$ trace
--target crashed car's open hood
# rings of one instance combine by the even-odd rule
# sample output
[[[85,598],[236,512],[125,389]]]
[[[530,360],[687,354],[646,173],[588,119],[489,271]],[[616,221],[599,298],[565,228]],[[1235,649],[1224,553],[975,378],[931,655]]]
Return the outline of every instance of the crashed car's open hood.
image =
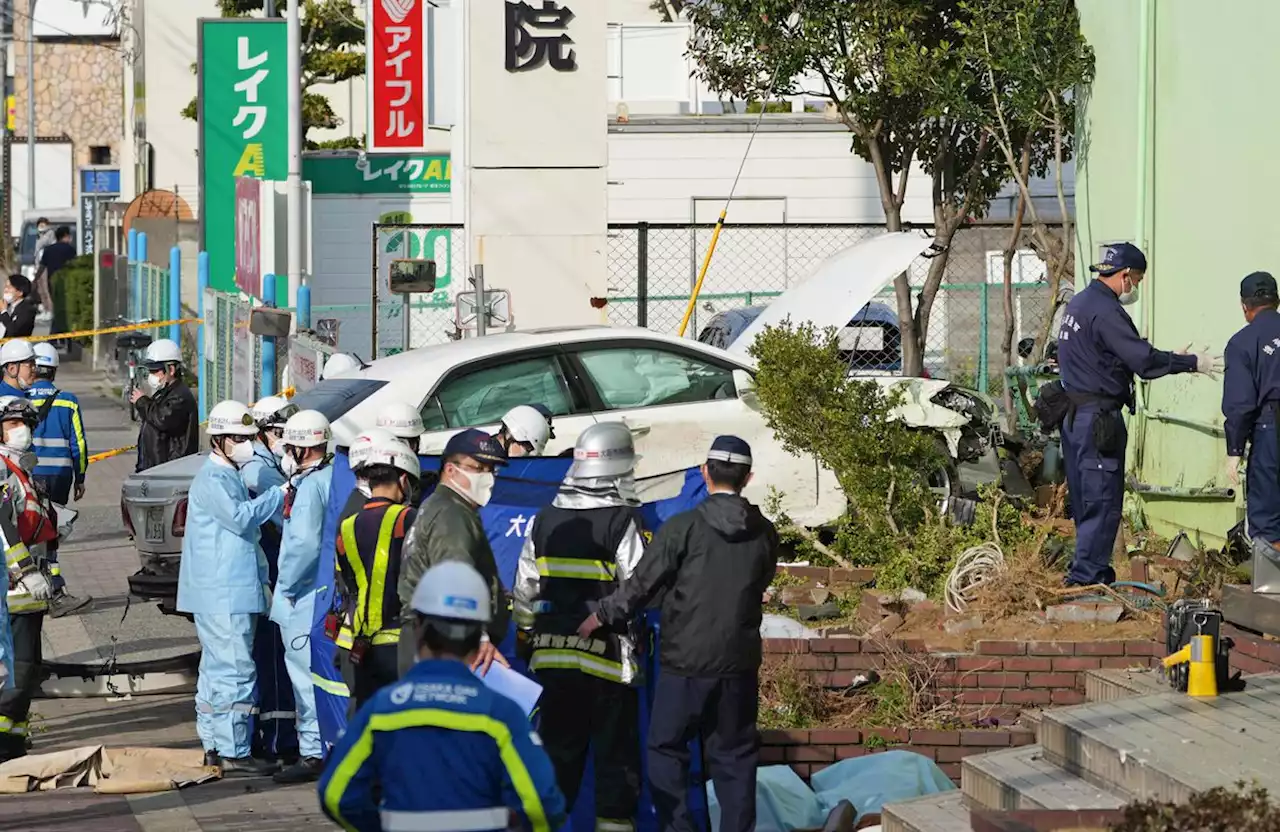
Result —
[[[907,269],[930,245],[930,240],[914,232],[887,233],[845,249],[826,259],[809,278],[788,289],[768,305],[727,349],[732,352],[745,355],[756,338],[766,327],[779,324],[789,317],[795,325],[811,321],[819,330],[831,326],[842,328],[892,280]]]

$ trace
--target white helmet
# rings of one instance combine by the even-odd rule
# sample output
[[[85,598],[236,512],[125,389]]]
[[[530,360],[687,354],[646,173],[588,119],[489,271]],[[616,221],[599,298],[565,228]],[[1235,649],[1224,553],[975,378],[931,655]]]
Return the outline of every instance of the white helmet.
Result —
[[[44,368],[55,369],[59,367],[60,360],[57,350],[51,343],[41,341],[33,345],[35,360],[37,367]]]
[[[417,456],[403,440],[393,437],[365,442],[358,448],[353,448],[351,458],[351,469],[357,473],[366,468],[374,466],[389,466],[399,469],[415,480],[419,479],[421,475],[420,464]]]
[[[317,410],[302,410],[290,417],[284,426],[282,441],[285,445],[306,448],[327,445],[332,437],[329,420]]]
[[[361,368],[361,362],[351,354],[345,353],[334,353],[325,363],[321,373],[321,380],[325,380],[348,373]]]
[[[368,451],[372,445],[397,439],[391,432],[384,429],[375,427],[367,430],[357,435],[348,448],[348,455],[349,467],[354,471],[357,467],[360,455]]]
[[[411,606],[418,614],[430,618],[456,622],[466,622],[471,626],[489,623],[491,615],[491,594],[489,586],[474,567],[461,561],[446,561],[426,570],[412,596]]]
[[[522,405],[513,408],[505,414],[501,422],[508,434],[514,441],[532,446],[531,455],[537,456],[542,454],[552,434],[551,427],[547,417],[532,406]]]
[[[566,475],[573,478],[600,478],[619,477],[634,471],[637,457],[631,432],[622,422],[603,422],[590,426],[580,434],[575,446],[573,456],[574,460]]]
[[[376,420],[376,426],[387,430],[398,438],[408,440],[417,440],[424,431],[424,424],[419,411],[410,405],[400,401],[393,401],[383,407]]]
[[[285,398],[277,396],[269,396],[261,399],[252,406],[251,412],[257,424],[262,428],[281,425],[300,410],[297,405],[290,402]]]
[[[23,338],[15,338],[4,343],[0,348],[0,366],[16,363],[23,363],[35,360],[35,352],[32,343]]]
[[[233,435],[238,436],[255,436],[258,432],[258,428],[248,407],[239,401],[227,400],[219,403],[212,408],[209,414],[207,431],[210,436]]]
[[[169,339],[160,339],[149,344],[144,355],[144,363],[148,365],[163,365],[171,363],[181,364],[183,360],[181,350],[177,343]]]

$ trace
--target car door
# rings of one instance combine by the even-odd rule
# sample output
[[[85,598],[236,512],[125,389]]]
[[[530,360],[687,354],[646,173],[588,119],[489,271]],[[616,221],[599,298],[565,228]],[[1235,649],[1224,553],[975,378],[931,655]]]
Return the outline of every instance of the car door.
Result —
[[[744,494],[755,503],[762,504],[772,486],[783,495],[783,510],[798,522],[826,522],[837,518],[844,509],[844,498],[830,472],[821,471],[814,460],[789,454],[778,442],[759,411],[748,367],[667,342],[617,341],[574,345],[567,353],[593,404],[597,421],[623,421],[631,430],[641,459],[637,469],[638,478],[647,478],[702,465],[713,438],[722,434],[738,435],[753,447],[755,477]],[[739,391],[738,379],[749,384]]]
[[[425,431],[422,443],[423,454],[440,454],[449,438],[463,429],[478,428],[493,433],[499,429],[502,416],[514,406],[538,404],[546,406],[553,415],[553,436],[544,452],[544,456],[557,456],[572,449],[580,432],[594,422],[588,401],[578,382],[566,373],[565,361],[558,348],[492,356],[460,366],[447,375],[423,404],[422,413]]]

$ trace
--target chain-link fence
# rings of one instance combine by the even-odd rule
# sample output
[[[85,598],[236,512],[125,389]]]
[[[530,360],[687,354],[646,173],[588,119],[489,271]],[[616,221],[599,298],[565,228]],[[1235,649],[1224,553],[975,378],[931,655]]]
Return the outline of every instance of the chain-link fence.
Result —
[[[168,319],[170,290],[170,269],[143,262],[129,263],[132,270],[131,283],[129,317],[133,322],[162,321]]]
[[[924,363],[929,374],[995,393],[1003,385],[1002,350],[1006,323],[1003,304],[1004,252],[1012,229],[1009,225],[982,223],[963,228],[953,239],[942,284],[935,299],[928,326]],[[710,326],[744,327],[746,316],[729,316],[715,320],[718,313],[766,305],[781,292],[808,277],[825,259],[848,247],[885,232],[882,226],[843,224],[727,224],[722,231],[686,335],[698,338]],[[714,230],[713,224],[611,224],[609,232],[609,319],[615,325],[647,327],[674,334],[679,328]],[[902,352],[893,287],[889,284],[839,334],[854,370],[869,373],[901,371]],[[1052,306],[1044,264],[1021,242],[1014,252],[1012,318],[1014,342],[1036,337]],[[908,277],[916,300],[928,273],[930,261],[922,256],[909,268]]]
[[[249,403],[258,400],[262,375],[261,338],[252,334],[249,329],[251,303],[231,294],[206,288],[204,302],[204,353],[200,384],[207,387],[205,400],[209,407],[227,398]]]

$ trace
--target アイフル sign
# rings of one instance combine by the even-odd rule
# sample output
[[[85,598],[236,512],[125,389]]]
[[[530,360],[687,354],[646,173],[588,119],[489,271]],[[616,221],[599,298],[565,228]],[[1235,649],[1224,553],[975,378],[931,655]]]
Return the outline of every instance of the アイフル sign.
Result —
[[[201,247],[210,254],[210,286],[220,291],[236,290],[237,177],[250,176],[259,179],[283,180],[287,176],[288,150],[286,51],[286,25],[283,19],[201,19],[198,28],[199,67],[200,209]]]
[[[426,148],[428,125],[427,33],[429,0],[367,0],[366,7],[368,102],[368,125],[366,146],[369,151],[421,151]]]
[[[254,297],[262,297],[261,250],[261,180],[242,176],[235,179],[235,284],[242,291]]]

